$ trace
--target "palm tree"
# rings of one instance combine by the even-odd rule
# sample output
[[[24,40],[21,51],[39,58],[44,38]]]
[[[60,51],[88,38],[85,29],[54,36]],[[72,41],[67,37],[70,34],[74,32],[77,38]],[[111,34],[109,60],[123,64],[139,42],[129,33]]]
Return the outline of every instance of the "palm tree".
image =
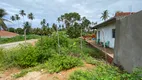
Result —
[[[26,16],[26,14],[24,10],[21,10],[19,14],[23,17],[23,24],[25,21],[24,20],[24,16]]]
[[[3,22],[5,21],[9,21],[3,18],[6,14],[7,15],[6,11],[5,10],[0,8],[0,31],[2,27],[4,30],[7,30],[7,27],[5,23]]]
[[[108,10],[105,10],[102,14],[101,19],[105,21],[107,19],[108,19],[109,16],[108,13],[109,15]]]
[[[31,14],[28,14],[28,17],[31,21],[31,27],[32,25],[32,21],[34,18],[33,13],[29,13]]]
[[[43,25],[45,25],[46,21],[44,18],[42,22],[43,22]]]
[[[11,20],[14,21],[15,21],[15,16],[11,16]]]
[[[61,19],[59,16],[57,20],[58,22],[59,24],[61,20]]]
[[[26,34],[30,34],[31,32],[31,25],[28,21],[24,23],[24,31],[26,28]]]
[[[49,23],[47,23],[46,26],[49,27]]]
[[[15,18],[18,22],[18,28],[19,26],[19,22],[20,18],[18,14],[15,14]]]

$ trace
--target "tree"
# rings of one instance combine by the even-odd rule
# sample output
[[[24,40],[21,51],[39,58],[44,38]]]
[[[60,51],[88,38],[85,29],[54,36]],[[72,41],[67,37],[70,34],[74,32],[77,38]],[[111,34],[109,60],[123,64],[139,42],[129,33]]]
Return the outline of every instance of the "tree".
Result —
[[[45,26],[46,22],[46,20],[44,19],[39,23],[43,26],[41,27]]]
[[[102,14],[101,19],[105,21],[107,19],[108,19],[109,16],[108,13],[109,15],[108,10],[105,10]]]
[[[21,28],[17,28],[15,31],[19,34],[24,34],[24,30]]]
[[[57,26],[54,22],[52,25],[52,29],[55,31],[57,31]]]
[[[34,18],[33,13],[29,13],[31,14],[28,14],[28,17],[31,21],[31,27],[32,25],[32,21]]]
[[[19,14],[23,17],[23,24],[25,21],[24,20],[24,16],[26,16],[26,14],[24,10],[21,10]]]
[[[80,37],[80,32],[81,34],[80,30],[80,26],[81,27],[76,21],[73,26],[70,26],[67,30],[67,34],[68,34],[70,38],[76,38]]]
[[[9,30],[7,31],[11,32],[15,32],[15,29],[11,27],[7,29]]]
[[[15,21],[15,16],[11,16],[11,20],[14,21]]]
[[[7,27],[5,23],[3,22],[5,21],[9,21],[3,18],[6,14],[7,16],[7,12],[3,9],[0,8],[0,31],[2,27],[4,30],[7,30]]]
[[[31,25],[28,21],[24,23],[24,31],[26,28],[26,34],[30,34],[31,32]]]
[[[81,18],[79,14],[75,12],[70,12],[72,13],[65,13],[65,14],[60,16],[57,20],[60,21],[64,22],[64,23],[66,27],[67,28],[74,25],[74,23],[80,20]]]
[[[89,33],[90,28],[89,25],[92,23],[85,17],[82,18],[81,28],[83,29],[87,29]]]
[[[49,27],[49,23],[45,24],[48,26],[46,27]]]
[[[18,28],[19,26],[19,22],[20,18],[18,14],[15,14],[15,18],[18,22]]]

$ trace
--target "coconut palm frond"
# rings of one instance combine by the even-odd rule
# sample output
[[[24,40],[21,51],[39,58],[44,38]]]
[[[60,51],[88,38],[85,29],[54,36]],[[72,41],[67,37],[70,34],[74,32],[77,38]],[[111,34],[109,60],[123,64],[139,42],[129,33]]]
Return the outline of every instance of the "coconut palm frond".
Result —
[[[7,30],[7,27],[3,20],[0,18],[0,26],[5,30]]]
[[[5,19],[1,19],[4,21],[11,22],[12,24],[12,21]]]

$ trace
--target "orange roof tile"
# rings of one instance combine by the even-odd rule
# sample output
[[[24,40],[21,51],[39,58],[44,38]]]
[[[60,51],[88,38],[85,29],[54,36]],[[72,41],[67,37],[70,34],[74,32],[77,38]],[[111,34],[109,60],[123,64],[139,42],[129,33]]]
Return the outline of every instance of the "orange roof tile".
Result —
[[[115,17],[126,16],[136,13],[134,12],[117,12],[115,15]]]

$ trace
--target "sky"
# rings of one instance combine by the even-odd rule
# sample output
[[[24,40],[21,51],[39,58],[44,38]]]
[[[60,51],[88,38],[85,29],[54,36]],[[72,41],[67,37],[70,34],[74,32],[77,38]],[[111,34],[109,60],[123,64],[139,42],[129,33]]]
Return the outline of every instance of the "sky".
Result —
[[[32,22],[32,27],[41,27],[40,22],[42,19],[46,19],[46,20],[51,27],[52,23],[57,23],[57,18],[61,15],[65,13],[74,12],[78,12],[82,17],[84,16],[92,22],[98,22],[98,23],[102,21],[100,18],[101,17],[101,13],[105,10],[108,10],[109,14],[110,17],[114,16],[116,11],[130,12],[130,11],[134,12],[138,12],[138,11],[142,10],[141,4],[142,6],[142,0],[0,0],[0,8],[1,8],[5,9],[8,14],[8,15],[3,18],[5,18],[10,20],[10,17],[13,15],[18,14],[20,10],[24,10],[28,15],[31,11],[33,13],[35,18]],[[18,22],[11,22],[13,23],[6,22],[6,23],[8,27],[12,27],[16,28],[18,27],[22,27],[23,19],[21,16],[21,20],[19,22],[20,26],[18,26]],[[25,21],[29,21],[26,16]]]

